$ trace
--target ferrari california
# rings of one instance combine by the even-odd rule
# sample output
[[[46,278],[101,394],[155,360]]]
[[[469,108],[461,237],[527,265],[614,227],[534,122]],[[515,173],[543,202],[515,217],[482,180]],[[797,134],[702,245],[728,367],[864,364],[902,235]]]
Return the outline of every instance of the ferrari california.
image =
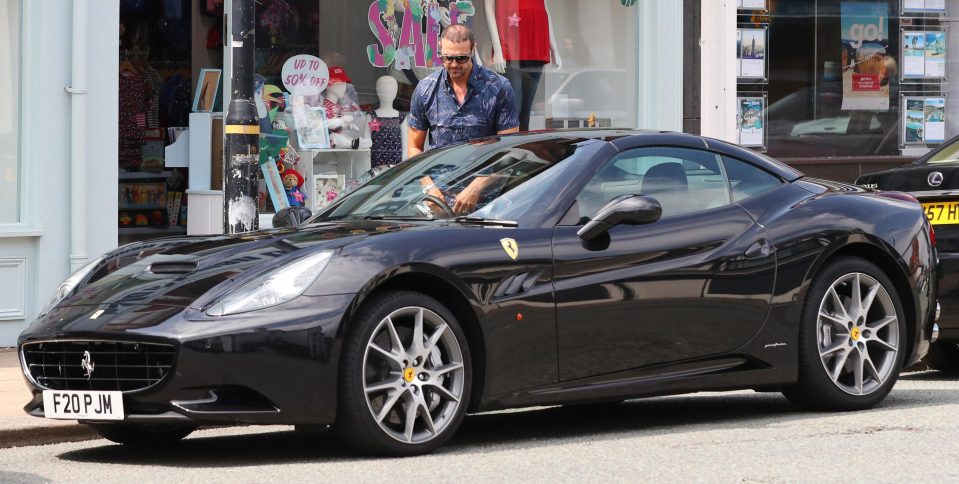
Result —
[[[805,408],[845,411],[871,408],[888,395],[902,367],[921,358],[929,346],[936,303],[935,249],[924,209],[911,197],[810,178],[772,159],[721,141],[686,134],[608,130],[540,131],[485,139],[429,151],[369,180],[300,225],[235,235],[175,237],[123,246],[94,260],[62,282],[49,305],[18,339],[21,364],[34,398],[24,408],[32,416],[83,421],[112,441],[131,444],[173,442],[201,425],[255,424],[330,425],[339,437],[361,451],[392,456],[430,452],[448,440],[468,413],[527,406],[613,403],[632,398],[708,390],[778,391]]]

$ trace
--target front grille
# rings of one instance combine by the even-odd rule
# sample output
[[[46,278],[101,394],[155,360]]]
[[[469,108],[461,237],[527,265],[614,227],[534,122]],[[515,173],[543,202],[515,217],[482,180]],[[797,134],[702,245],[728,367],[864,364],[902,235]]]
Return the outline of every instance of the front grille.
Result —
[[[129,392],[148,388],[158,383],[171,372],[175,357],[175,346],[162,344],[106,341],[56,341],[24,344],[21,349],[23,361],[32,379],[42,387],[53,390],[92,390]],[[86,354],[90,355],[89,362],[93,368],[88,377]]]

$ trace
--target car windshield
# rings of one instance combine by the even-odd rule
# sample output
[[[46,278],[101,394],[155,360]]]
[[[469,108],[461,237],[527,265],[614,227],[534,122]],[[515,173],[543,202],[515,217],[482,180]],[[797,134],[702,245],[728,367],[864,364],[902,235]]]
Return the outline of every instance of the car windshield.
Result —
[[[943,163],[959,161],[959,142],[956,142],[944,147],[939,151],[924,162],[928,164]]]
[[[588,158],[586,146],[596,144],[596,140],[554,134],[547,135],[481,139],[467,143],[433,150],[401,163],[346,194],[325,210],[316,214],[307,223],[328,220],[366,218],[399,219],[459,219],[508,220],[518,222],[544,210],[552,198],[547,195],[562,187],[567,178],[562,175],[583,166],[575,160]]]

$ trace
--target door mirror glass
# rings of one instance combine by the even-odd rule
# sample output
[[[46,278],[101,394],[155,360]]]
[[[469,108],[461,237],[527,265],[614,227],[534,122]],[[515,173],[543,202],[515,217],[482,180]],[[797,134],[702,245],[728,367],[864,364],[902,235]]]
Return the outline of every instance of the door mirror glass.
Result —
[[[312,214],[310,210],[301,206],[291,207],[282,209],[273,216],[272,221],[273,228],[295,227],[310,218]]]

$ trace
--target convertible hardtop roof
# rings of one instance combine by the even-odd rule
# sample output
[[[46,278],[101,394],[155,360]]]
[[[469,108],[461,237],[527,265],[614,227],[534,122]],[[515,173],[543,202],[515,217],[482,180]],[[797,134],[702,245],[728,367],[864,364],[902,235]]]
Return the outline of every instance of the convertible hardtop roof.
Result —
[[[606,128],[569,128],[532,131],[471,141],[470,143],[480,142],[489,145],[489,150],[493,151],[517,144],[518,138],[523,138],[523,141],[547,142],[552,139],[556,140],[574,138],[592,139],[610,143],[619,151],[650,146],[665,146],[684,147],[708,150],[749,162],[769,171],[787,181],[793,181],[804,176],[803,173],[781,162],[731,143],[716,139],[691,134],[665,131]]]

